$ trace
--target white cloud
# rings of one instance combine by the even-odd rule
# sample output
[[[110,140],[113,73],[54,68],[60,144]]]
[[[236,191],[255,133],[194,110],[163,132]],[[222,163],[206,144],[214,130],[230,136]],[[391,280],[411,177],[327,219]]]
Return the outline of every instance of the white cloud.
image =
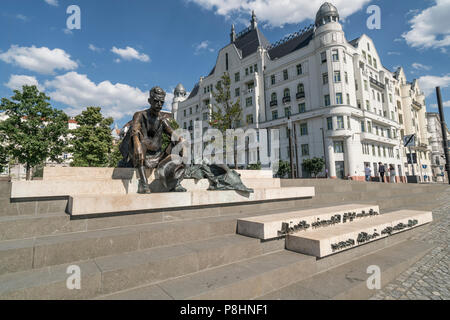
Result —
[[[7,87],[13,90],[21,90],[24,84],[25,85],[30,85],[30,86],[34,85],[41,91],[44,89],[39,83],[37,79],[33,76],[19,75],[14,75],[14,74],[10,76],[9,82],[4,84]]]
[[[197,4],[205,9],[214,11],[216,14],[224,16],[228,18],[244,15],[249,15],[253,9],[259,21],[266,22],[269,26],[276,27],[280,27],[287,23],[299,23],[309,19],[314,19],[318,10],[324,1],[322,0],[304,0],[302,1],[296,0],[208,0],[187,0]],[[355,0],[351,1],[345,0],[334,0],[333,3],[337,8],[342,19],[344,19],[362,8],[366,4],[371,0]]]
[[[57,6],[59,5],[58,0],[45,0],[46,3],[53,6]]]
[[[207,40],[205,40],[198,44],[194,45],[194,54],[197,55],[198,55],[205,51],[214,52],[214,49],[210,47],[210,42]]]
[[[120,56],[122,59],[127,60],[131,60],[135,59],[144,62],[148,62],[150,61],[150,57],[148,55],[139,53],[137,50],[131,47],[128,46],[124,49],[122,49],[114,47],[110,50],[114,53]]]
[[[147,105],[148,93],[142,91],[138,88],[133,87],[126,84],[119,83],[113,84],[109,81],[104,81],[97,84],[92,81],[85,75],[74,72],[69,72],[65,74],[58,76],[53,80],[44,82],[51,100],[63,103],[72,107],[65,110],[69,115],[73,116],[78,114],[88,106],[100,106],[104,115],[113,117],[117,120],[125,116],[131,116],[137,111]]]
[[[441,77],[437,76],[433,76],[427,75],[428,76],[423,76],[418,79],[420,87],[424,92],[426,96],[428,96],[434,92],[436,87],[439,86],[442,88],[446,88],[450,86],[450,74]]]
[[[411,47],[424,48],[441,48],[450,46],[450,0],[437,0],[434,6],[428,8],[416,15],[409,21],[411,25],[411,30],[403,34],[402,36]]]
[[[446,101],[443,101],[443,107],[450,107],[450,100]],[[431,106],[430,104],[431,108],[438,108],[438,105],[436,104],[431,104]]]
[[[89,44],[89,49],[92,51],[99,53],[103,51],[104,50],[103,48],[99,48],[92,44]]]
[[[414,69],[419,70],[424,70],[428,71],[432,69],[432,67],[430,66],[425,65],[418,63],[413,63],[412,66]]]
[[[13,64],[25,69],[44,74],[53,74],[55,70],[59,69],[64,70],[73,70],[79,66],[75,61],[71,60],[70,55],[63,50],[58,48],[51,50],[46,47],[36,48],[35,46],[29,47],[20,47],[16,45],[12,45],[8,51],[0,54],[0,59],[7,63]]]
[[[21,14],[17,14],[15,17],[20,20],[24,21],[28,21],[28,19],[25,15]]]

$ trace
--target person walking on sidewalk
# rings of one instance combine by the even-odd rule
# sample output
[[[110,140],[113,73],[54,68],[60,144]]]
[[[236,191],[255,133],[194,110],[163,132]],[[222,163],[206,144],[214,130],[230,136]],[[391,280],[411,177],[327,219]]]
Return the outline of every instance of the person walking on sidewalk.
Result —
[[[379,171],[381,179],[381,183],[382,181],[384,184],[385,180],[384,177],[385,173],[385,169],[384,165],[380,162],[379,163]]]
[[[394,166],[391,164],[389,168],[390,174],[390,183],[396,183],[396,174]]]
[[[365,171],[365,179],[367,182],[370,181],[371,175],[371,169],[369,165],[370,164],[366,164]]]

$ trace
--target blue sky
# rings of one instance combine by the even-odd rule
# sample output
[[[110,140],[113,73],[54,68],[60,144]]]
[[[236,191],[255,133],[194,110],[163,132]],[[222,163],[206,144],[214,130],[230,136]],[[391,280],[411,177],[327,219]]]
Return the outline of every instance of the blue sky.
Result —
[[[170,0],[166,1],[124,0],[1,0],[0,9],[0,97],[11,97],[13,89],[25,83],[38,84],[52,99],[52,105],[74,115],[90,104],[102,106],[105,114],[113,116],[119,127],[127,122],[135,111],[145,108],[149,88],[158,84],[170,94],[179,81],[190,91],[201,76],[207,75],[215,63],[218,50],[228,44],[231,24],[235,23],[238,32],[249,23],[251,9],[255,10],[261,29],[271,43],[312,23],[322,0],[287,0],[282,7],[275,0],[229,0],[225,1],[209,0]],[[347,39],[351,40],[365,33],[373,39],[385,67],[391,70],[397,66],[403,66],[409,80],[418,79],[427,96],[427,107],[429,112],[438,112],[433,86],[440,85],[443,94],[447,123],[450,122],[450,0],[409,1],[367,0],[334,0],[343,19],[343,24]],[[81,8],[81,30],[70,30],[66,29],[67,7],[74,4]],[[367,9],[371,5],[378,5],[381,10],[381,30],[370,30],[366,27]],[[165,100],[170,102],[171,95]]]

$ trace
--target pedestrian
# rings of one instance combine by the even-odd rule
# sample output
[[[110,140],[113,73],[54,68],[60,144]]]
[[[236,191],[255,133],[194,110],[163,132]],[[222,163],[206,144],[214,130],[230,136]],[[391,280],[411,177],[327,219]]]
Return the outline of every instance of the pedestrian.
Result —
[[[396,174],[394,166],[391,164],[389,169],[390,173],[390,183],[396,183]]]
[[[379,171],[381,179],[381,183],[382,181],[384,184],[385,180],[384,177],[385,173],[385,169],[384,165],[380,162],[379,163]]]
[[[370,181],[371,175],[371,169],[369,164],[366,164],[365,171],[365,179],[367,182]]]

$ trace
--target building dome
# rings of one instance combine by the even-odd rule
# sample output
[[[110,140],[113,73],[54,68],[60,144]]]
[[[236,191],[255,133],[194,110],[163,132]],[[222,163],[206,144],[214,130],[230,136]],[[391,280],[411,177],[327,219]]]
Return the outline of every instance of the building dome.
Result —
[[[326,3],[322,4],[317,13],[315,23],[316,27],[318,27],[332,21],[337,22],[339,21],[339,14],[337,8],[332,4],[328,2],[324,2]]]
[[[184,96],[186,95],[186,91],[184,87],[180,82],[176,87],[174,91],[174,95],[177,96]]]

